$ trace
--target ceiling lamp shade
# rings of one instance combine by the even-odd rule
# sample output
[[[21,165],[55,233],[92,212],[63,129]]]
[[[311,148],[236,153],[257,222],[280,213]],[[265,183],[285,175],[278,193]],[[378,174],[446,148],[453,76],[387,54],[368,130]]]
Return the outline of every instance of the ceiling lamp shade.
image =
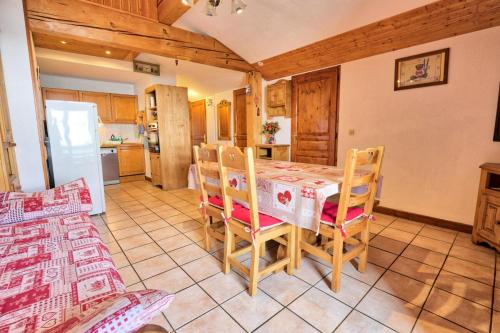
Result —
[[[206,10],[206,15],[209,16],[217,16],[216,7],[220,4],[220,0],[209,0],[207,1]]]
[[[242,0],[232,0],[231,8],[231,12],[232,14],[237,13],[235,14],[240,14],[244,11],[247,6]]]
[[[194,5],[194,1],[192,0],[182,0],[183,1],[181,1],[183,5],[184,3],[184,5],[192,7]]]

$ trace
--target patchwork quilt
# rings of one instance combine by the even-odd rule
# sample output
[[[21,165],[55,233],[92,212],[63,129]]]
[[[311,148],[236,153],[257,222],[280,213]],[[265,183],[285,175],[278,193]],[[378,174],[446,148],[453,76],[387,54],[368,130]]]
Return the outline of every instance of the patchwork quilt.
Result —
[[[0,225],[0,333],[50,332],[52,328],[90,308],[118,294],[126,292],[126,288],[113,263],[108,249],[101,239],[97,229],[86,212],[67,215],[44,218],[4,225]]]

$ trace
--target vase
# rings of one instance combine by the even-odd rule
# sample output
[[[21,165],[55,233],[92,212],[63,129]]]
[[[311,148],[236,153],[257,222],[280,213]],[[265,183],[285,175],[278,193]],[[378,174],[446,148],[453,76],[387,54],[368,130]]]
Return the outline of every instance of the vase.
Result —
[[[266,134],[266,142],[269,144],[274,144],[275,140],[274,134]]]

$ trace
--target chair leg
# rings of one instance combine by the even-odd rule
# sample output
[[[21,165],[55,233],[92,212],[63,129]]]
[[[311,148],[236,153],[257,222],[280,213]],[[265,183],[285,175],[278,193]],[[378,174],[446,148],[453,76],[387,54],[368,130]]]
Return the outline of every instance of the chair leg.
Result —
[[[296,229],[296,240],[295,244],[296,256],[295,254],[296,267],[298,270],[301,266],[302,254],[301,246],[302,238],[302,230],[301,228],[297,226]]]
[[[368,254],[369,233],[369,225],[370,221],[366,221],[366,225],[363,229],[360,234],[360,240],[361,242],[364,246],[364,251],[360,254],[359,258],[358,271],[363,273],[366,269]]]
[[[292,225],[290,229],[291,229],[290,234],[289,232],[288,237],[287,256],[290,260],[289,264],[287,266],[287,274],[292,275],[293,275],[294,268],[295,264],[295,258],[296,248],[295,250],[296,244],[296,234],[295,236],[296,231],[296,227]]]
[[[234,235],[228,226],[225,229],[224,254],[223,269],[223,271],[225,274],[229,273],[230,269],[230,263],[229,258],[231,254],[234,250],[233,251],[234,241]]]
[[[340,292],[341,276],[342,266],[343,244],[343,239],[339,229],[334,229],[334,238],[332,262],[332,272],[331,287],[332,291],[336,292]]]
[[[204,235],[205,233],[204,241],[205,249],[208,251],[210,251],[211,239],[210,241],[209,230],[210,226],[212,222],[212,218],[211,215],[207,221],[207,216],[203,216],[204,226]]]
[[[259,250],[260,256],[260,257],[264,257],[266,253],[266,244],[264,241],[262,244],[261,242],[260,248],[260,252]]]
[[[256,294],[258,281],[259,279],[259,257],[260,259],[259,253],[261,248],[261,244],[256,244],[256,246],[251,245],[252,247],[251,255],[250,268],[250,275],[249,277],[250,281],[249,290],[249,294],[250,296],[254,296]]]

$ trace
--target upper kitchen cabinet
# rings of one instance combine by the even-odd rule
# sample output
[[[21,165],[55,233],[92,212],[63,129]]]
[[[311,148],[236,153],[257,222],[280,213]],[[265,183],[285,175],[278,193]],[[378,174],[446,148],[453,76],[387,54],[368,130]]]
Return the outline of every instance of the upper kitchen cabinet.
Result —
[[[75,90],[62,89],[48,88],[44,88],[42,89],[43,93],[43,97],[44,101],[47,100],[54,100],[75,101],[79,101],[79,91]]]
[[[88,102],[95,103],[97,106],[98,115],[103,123],[110,123],[114,122],[113,114],[111,107],[111,101],[110,94],[106,93],[92,92],[80,91],[80,101],[84,102]]]
[[[288,80],[280,80],[275,83],[267,86],[266,94],[267,98],[267,109],[266,109],[268,117],[279,116],[283,116],[290,117],[291,101],[291,82]]]
[[[131,95],[111,94],[111,108],[113,115],[115,123],[136,123],[137,109],[138,109],[137,96]]]

